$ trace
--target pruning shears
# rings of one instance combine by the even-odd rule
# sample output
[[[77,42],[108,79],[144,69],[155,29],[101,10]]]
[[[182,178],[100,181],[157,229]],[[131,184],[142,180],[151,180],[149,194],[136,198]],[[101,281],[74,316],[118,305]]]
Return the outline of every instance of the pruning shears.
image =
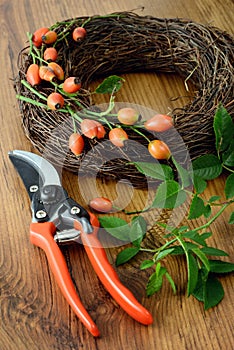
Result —
[[[150,325],[153,321],[152,315],[139,303],[131,292],[121,283],[116,272],[109,262],[105,251],[101,243],[98,238],[99,223],[97,218],[93,213],[86,211],[83,207],[70,197],[61,184],[60,177],[54,166],[44,158],[33,153],[20,150],[9,151],[9,157],[19,174],[25,186],[31,201],[32,219],[30,226],[30,239],[31,243],[43,249],[47,257],[51,269],[62,292],[67,301],[77,316],[93,336],[100,336],[100,331],[84,307],[76,291],[63,254],[59,246],[63,244],[78,243],[82,243],[92,265],[100,280],[111,295],[124,310],[135,320],[145,325]]]

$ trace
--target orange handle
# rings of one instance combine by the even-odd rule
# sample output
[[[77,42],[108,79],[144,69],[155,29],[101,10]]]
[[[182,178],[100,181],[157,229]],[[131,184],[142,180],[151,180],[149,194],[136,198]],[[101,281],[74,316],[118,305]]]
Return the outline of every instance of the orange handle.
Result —
[[[69,304],[75,313],[84,325],[90,332],[95,337],[100,335],[98,328],[89,315],[81,302],[81,301],[77,294],[70,275],[63,255],[57,244],[53,239],[56,229],[55,225],[51,221],[46,223],[32,223],[30,226],[30,241],[35,245],[41,248],[45,251],[50,267],[63,294]]]
[[[93,267],[99,278],[105,287],[112,296],[118,303],[132,318],[145,325],[153,324],[153,319],[151,314],[137,301],[133,295],[121,282],[117,274],[109,262],[105,251],[97,237],[98,227],[99,226],[98,219],[90,212],[91,222],[92,226],[94,227],[94,231],[90,234],[85,233],[80,227],[81,234],[81,238],[90,261]]]

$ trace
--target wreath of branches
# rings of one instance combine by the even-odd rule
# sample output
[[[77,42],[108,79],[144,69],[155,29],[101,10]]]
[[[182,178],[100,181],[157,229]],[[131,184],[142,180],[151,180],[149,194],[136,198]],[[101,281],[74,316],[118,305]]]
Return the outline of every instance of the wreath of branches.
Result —
[[[234,114],[234,40],[229,34],[209,25],[204,25],[188,20],[176,18],[165,19],[148,16],[140,16],[131,12],[120,12],[104,16],[82,17],[73,18],[57,23],[53,27],[58,34],[69,28],[70,33],[77,26],[86,23],[85,27],[88,33],[86,39],[78,44],[72,40],[71,35],[67,35],[56,44],[58,55],[57,63],[63,67],[66,76],[77,76],[81,78],[83,88],[80,97],[84,105],[91,108],[92,102],[89,86],[92,82],[100,78],[115,74],[150,71],[152,72],[175,73],[194,86],[196,93],[193,100],[182,108],[175,108],[172,112],[175,128],[182,138],[188,149],[191,159],[214,151],[213,118],[217,107],[221,102],[233,118]],[[117,151],[115,146],[98,147],[98,152],[94,146],[99,141],[88,140],[84,154],[77,159],[68,149],[68,138],[73,130],[72,122],[67,122],[71,115],[57,111],[50,111],[23,101],[19,101],[23,126],[26,134],[36,148],[42,153],[49,147],[50,160],[55,164],[61,165],[66,169],[76,173],[82,161],[82,169],[87,173],[96,169],[100,176],[129,180],[137,187],[142,187],[145,183],[144,176],[124,158],[125,148]],[[15,80],[15,88],[18,94],[34,99],[36,97],[20,82],[25,79],[27,68],[32,62],[32,58],[28,53],[29,47],[25,47],[19,54],[19,73]],[[37,89],[46,96],[55,89],[51,86],[42,83]],[[52,143],[47,143],[54,131],[61,123],[66,123],[66,127],[54,138]],[[146,141],[138,134],[130,133],[130,138],[144,145]],[[180,153],[180,147],[170,139],[169,144],[174,152]],[[135,147],[131,150],[127,149],[127,153],[132,152],[133,158],[137,160],[140,152]],[[145,161],[150,161],[150,157],[146,147]],[[106,154],[111,159],[115,159],[105,161]],[[78,108],[70,101],[72,108]]]

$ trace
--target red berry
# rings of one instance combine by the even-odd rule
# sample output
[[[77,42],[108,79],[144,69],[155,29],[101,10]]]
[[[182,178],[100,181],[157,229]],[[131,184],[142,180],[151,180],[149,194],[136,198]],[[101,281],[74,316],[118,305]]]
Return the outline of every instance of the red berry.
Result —
[[[28,67],[27,71],[26,76],[27,81],[33,86],[40,84],[41,80],[39,73],[39,66],[36,64],[32,64]]]
[[[105,129],[101,123],[97,121],[93,121],[96,123],[97,127],[97,133],[96,137],[99,139],[104,138],[105,134],[106,134],[106,130]]]
[[[123,147],[124,145],[124,140],[125,142],[128,138],[128,136],[126,132],[121,128],[114,128],[110,130],[109,135],[109,139],[115,146],[119,147]]]
[[[155,116],[148,120],[144,123],[145,128],[148,130],[159,132],[163,132],[173,127],[173,120],[171,116],[160,114],[156,114]]]
[[[48,62],[48,67],[53,70],[54,73],[59,80],[63,80],[64,78],[64,72],[62,67],[58,64],[54,62],[50,62],[49,64]]]
[[[170,158],[171,154],[171,153],[167,145],[163,141],[159,140],[154,140],[150,142],[148,146],[149,153],[155,158],[159,160],[168,159]]]
[[[50,94],[47,99],[47,104],[50,109],[55,110],[62,108],[64,104],[64,99],[62,95],[56,92],[54,92]]]
[[[57,33],[54,31],[47,31],[47,32],[43,34],[41,38],[43,43],[47,44],[51,44],[55,42],[57,39]]]
[[[58,57],[58,53],[56,49],[53,47],[48,47],[44,52],[43,56],[44,60],[49,61],[56,61],[57,57]]]
[[[85,28],[81,27],[76,27],[73,31],[72,35],[73,39],[73,40],[77,41],[81,41],[85,38],[87,33]]]
[[[135,109],[131,108],[123,108],[119,110],[117,116],[119,121],[123,124],[127,125],[131,125],[135,124],[138,120],[139,118],[139,114]]]
[[[97,135],[97,125],[95,121],[90,119],[83,119],[80,125],[82,133],[83,134],[87,137],[91,139],[95,138]]]
[[[69,77],[66,79],[65,80],[63,84],[63,90],[68,93],[74,93],[78,91],[81,87],[81,83],[78,77]]]
[[[55,80],[56,78],[56,76],[54,72],[50,67],[46,66],[40,66],[39,71],[39,75],[42,80],[45,80],[50,82]]]
[[[112,203],[108,198],[102,197],[98,197],[93,199],[89,202],[89,206],[96,211],[106,213],[110,212],[112,209]]]
[[[33,44],[38,48],[42,45],[42,36],[49,31],[49,28],[45,27],[43,27],[38,29],[33,33],[32,40]]]
[[[74,154],[77,156],[78,156],[83,152],[84,146],[85,145],[84,142],[83,137],[78,133],[72,133],[69,138],[69,148],[72,152]]]

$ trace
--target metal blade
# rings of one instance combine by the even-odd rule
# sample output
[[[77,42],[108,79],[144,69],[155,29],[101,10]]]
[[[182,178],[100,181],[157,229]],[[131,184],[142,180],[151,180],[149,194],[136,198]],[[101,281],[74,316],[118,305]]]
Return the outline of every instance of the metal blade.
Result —
[[[19,174],[27,190],[28,194],[31,200],[35,191],[43,186],[50,185],[56,185],[61,186],[61,183],[59,175],[57,171],[52,164],[43,158],[33,153],[19,150],[13,150],[8,153],[9,157]]]

